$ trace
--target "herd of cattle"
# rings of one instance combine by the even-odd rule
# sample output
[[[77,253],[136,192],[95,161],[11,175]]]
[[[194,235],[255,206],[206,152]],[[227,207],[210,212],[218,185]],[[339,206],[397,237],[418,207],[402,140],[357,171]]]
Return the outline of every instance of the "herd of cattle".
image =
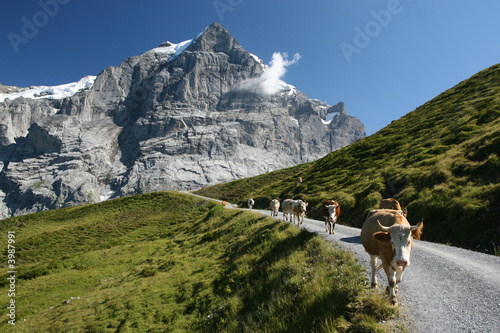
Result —
[[[389,297],[393,304],[397,304],[397,296],[398,284],[402,279],[404,271],[410,264],[410,255],[413,244],[413,239],[420,239],[423,228],[423,221],[413,226],[405,219],[409,211],[402,209],[400,204],[396,199],[382,199],[379,205],[379,209],[371,210],[368,214],[361,230],[361,242],[366,251],[370,255],[371,275],[371,284],[373,288],[377,286],[376,272],[383,268],[388,280],[388,291]],[[308,203],[302,200],[285,199],[280,205],[279,199],[273,199],[269,205],[271,215],[277,217],[281,205],[284,221],[292,223],[302,224],[307,209]],[[321,206],[322,215],[325,220],[325,231],[330,234],[334,234],[334,228],[340,214],[340,204],[333,200],[325,200]],[[249,199],[247,203],[251,210],[254,204],[254,199]],[[382,259],[381,264],[377,265],[378,258]]]

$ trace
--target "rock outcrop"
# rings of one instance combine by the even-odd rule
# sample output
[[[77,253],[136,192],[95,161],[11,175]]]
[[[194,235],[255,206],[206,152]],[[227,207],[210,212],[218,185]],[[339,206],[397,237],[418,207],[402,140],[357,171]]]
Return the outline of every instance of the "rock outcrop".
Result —
[[[129,58],[117,67],[109,67],[98,75],[92,85],[87,84],[74,95],[60,98],[43,88],[34,98],[6,98],[0,105],[0,160],[4,163],[0,175],[0,216],[4,217],[37,211],[100,201],[112,198],[153,191],[176,189],[195,189],[203,186],[255,175],[318,159],[365,136],[364,126],[358,119],[348,115],[342,102],[334,106],[310,98],[282,81],[277,92],[269,95],[235,88],[246,80],[258,78],[267,70],[262,61],[248,52],[219,24],[213,24],[192,40],[177,44],[166,42],[142,55]]]

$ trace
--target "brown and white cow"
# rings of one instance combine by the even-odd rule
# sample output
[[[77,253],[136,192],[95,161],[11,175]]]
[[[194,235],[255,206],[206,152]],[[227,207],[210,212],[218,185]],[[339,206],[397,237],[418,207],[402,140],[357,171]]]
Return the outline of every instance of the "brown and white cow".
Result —
[[[295,219],[297,218],[297,224],[302,224],[307,208],[308,203],[303,201],[299,199],[300,200],[294,200],[292,205],[293,215],[293,223],[295,223]]]
[[[325,221],[325,232],[327,232],[330,234],[334,234],[334,228],[340,214],[340,204],[337,202],[333,200],[326,200],[323,202],[322,209],[322,216],[324,217]]]
[[[393,304],[397,304],[396,291],[397,293],[397,284],[402,280],[402,276],[405,270],[410,264],[410,255],[413,243],[413,238],[420,239],[423,228],[423,220],[416,225],[411,226],[405,217],[396,210],[382,209],[370,211],[366,220],[361,230],[361,241],[365,249],[370,256],[372,273],[371,278],[372,287],[377,287],[376,271],[382,267],[386,274],[389,284],[388,289],[390,298]],[[382,264],[377,267],[377,258],[381,258]]]
[[[396,199],[392,198],[388,198],[386,199],[382,199],[379,205],[379,209],[391,209],[399,211],[402,214],[406,217],[408,216],[408,212],[407,209],[403,211],[401,206],[399,202]]]
[[[269,205],[271,212],[271,216],[278,216],[279,209],[280,207],[280,203],[278,199],[272,199]]]
[[[291,223],[292,222],[293,208],[293,202],[295,202],[291,199],[284,199],[281,205],[283,214],[283,221],[288,221],[289,218]]]

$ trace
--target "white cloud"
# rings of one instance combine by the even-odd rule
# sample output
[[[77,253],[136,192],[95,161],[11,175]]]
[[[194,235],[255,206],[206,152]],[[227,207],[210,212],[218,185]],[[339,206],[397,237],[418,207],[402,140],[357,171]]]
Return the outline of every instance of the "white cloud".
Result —
[[[295,64],[302,57],[297,53],[294,55],[292,60],[288,60],[288,54],[286,53],[274,52],[270,64],[259,77],[245,80],[236,85],[235,89],[233,90],[244,91],[264,95],[272,95],[280,90],[280,81],[286,72],[288,66]]]

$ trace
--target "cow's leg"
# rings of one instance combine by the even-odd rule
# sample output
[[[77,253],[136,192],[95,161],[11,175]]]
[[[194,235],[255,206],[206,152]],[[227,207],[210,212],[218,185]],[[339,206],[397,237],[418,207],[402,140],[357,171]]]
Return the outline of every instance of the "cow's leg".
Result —
[[[387,275],[389,284],[388,289],[389,298],[391,301],[393,305],[397,305],[397,298],[396,294],[397,286],[396,277],[396,273],[392,268],[388,268],[389,271]]]
[[[396,282],[395,291],[397,294],[398,290],[398,284],[402,281],[402,277],[404,272],[404,270],[400,270],[402,271],[397,271],[396,274]]]
[[[404,270],[403,270],[396,272],[396,283],[399,283],[402,279],[402,275],[403,277]]]
[[[335,222],[336,222],[333,218],[331,219],[330,220],[330,233],[332,234],[336,233],[334,231],[335,226]]]
[[[389,263],[385,262],[385,264],[383,259],[383,267],[387,277],[388,283],[387,289],[388,295],[390,300],[393,305],[397,305],[397,300],[395,291],[396,285],[396,273],[392,268]]]
[[[327,218],[325,218],[325,232],[329,232],[328,227],[329,229],[329,223]]]
[[[375,288],[376,286],[377,288],[377,279],[376,275],[377,269],[377,256],[373,255],[370,255],[371,273],[372,273],[371,280],[371,286]]]

